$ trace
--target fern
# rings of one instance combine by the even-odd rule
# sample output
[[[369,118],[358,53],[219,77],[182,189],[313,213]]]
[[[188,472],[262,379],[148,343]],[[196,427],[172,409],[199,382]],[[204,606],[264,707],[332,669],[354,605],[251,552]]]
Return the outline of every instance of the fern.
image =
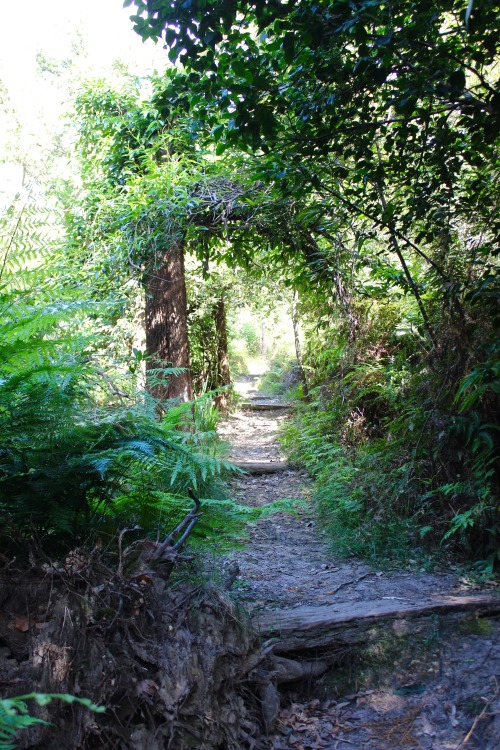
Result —
[[[55,552],[84,539],[95,529],[113,535],[117,527],[138,515],[144,523],[146,532],[156,533],[159,514],[167,520],[182,513],[189,485],[200,495],[224,502],[223,478],[231,469],[230,464],[219,459],[214,430],[197,431],[197,422],[204,407],[184,408],[163,404],[164,418],[159,422],[155,399],[133,389],[132,380],[120,376],[124,390],[111,388],[112,399],[104,387],[116,376],[103,370],[98,355],[99,316],[113,303],[106,300],[102,303],[76,298],[72,286],[65,285],[65,265],[60,244],[34,233],[34,245],[29,244],[28,224],[36,219],[36,205],[23,209],[22,218],[31,222],[18,221],[14,208],[1,225],[8,242],[3,260],[0,290],[0,511],[5,521],[1,542],[8,546],[35,532],[40,542]],[[147,374],[154,378],[178,373],[173,368]],[[223,512],[217,509],[217,517],[222,520]],[[139,511],[142,503],[149,513]],[[207,522],[213,510],[208,506]]]
[[[26,695],[5,699],[0,699],[0,750],[14,750],[17,746],[15,741],[18,732],[38,724],[49,725],[46,721],[30,715],[26,701],[33,700],[40,706],[47,706],[54,698],[69,704],[78,703],[95,712],[102,713],[105,709],[92,703],[89,699],[81,698],[66,694],[31,693]]]

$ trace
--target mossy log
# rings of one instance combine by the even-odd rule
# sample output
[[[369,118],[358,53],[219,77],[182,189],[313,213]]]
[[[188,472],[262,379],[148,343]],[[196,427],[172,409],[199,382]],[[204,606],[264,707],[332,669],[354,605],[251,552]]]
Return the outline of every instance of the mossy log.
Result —
[[[470,594],[463,596],[447,596],[439,595],[406,604],[395,600],[379,600],[351,603],[347,602],[321,607],[307,606],[263,612],[254,618],[254,625],[258,630],[262,639],[273,639],[272,652],[276,654],[286,654],[340,647],[344,648],[357,646],[370,639],[370,631],[380,624],[392,622],[395,630],[404,630],[404,623],[435,615],[448,615],[456,613],[473,613],[480,616],[500,614],[500,598],[495,596]]]

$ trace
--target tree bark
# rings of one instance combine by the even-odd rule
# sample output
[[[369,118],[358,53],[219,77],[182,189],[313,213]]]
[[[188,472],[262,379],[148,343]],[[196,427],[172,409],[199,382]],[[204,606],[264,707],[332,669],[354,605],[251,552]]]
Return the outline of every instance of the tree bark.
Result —
[[[189,342],[188,337],[186,291],[184,263],[184,250],[182,240],[172,244],[165,253],[160,265],[149,270],[146,282],[145,322],[146,330],[146,349],[149,356],[147,363],[147,372],[150,376],[149,392],[160,400],[176,398],[186,402],[193,398],[191,378]],[[150,371],[165,367],[185,368],[180,375],[164,375]]]
[[[303,364],[302,350],[301,345],[299,331],[299,327],[297,311],[298,291],[294,290],[291,309],[292,322],[293,326],[295,346],[296,356],[298,365],[299,375],[302,385],[303,395],[306,399],[308,396],[308,387],[306,373]]]
[[[228,344],[226,318],[226,312],[224,294],[222,293],[215,307],[215,323],[217,339],[217,387],[229,386],[231,382],[228,348]],[[219,408],[225,408],[227,404],[227,390],[216,395],[215,402]]]
[[[243,471],[251,475],[265,475],[278,473],[289,469],[289,464],[285,461],[250,461],[246,460],[244,461],[232,461],[233,464]]]
[[[344,649],[374,639],[375,628],[378,624],[410,621],[437,615],[442,616],[465,612],[474,612],[480,614],[500,612],[500,600],[497,596],[479,594],[457,595],[438,594],[413,601],[381,600],[373,600],[358,602],[341,602],[325,606],[313,606],[307,605],[279,610],[268,610],[257,614],[254,623],[263,640],[270,638],[274,638],[273,654],[285,654],[293,652],[300,652],[304,654],[310,649],[322,649],[342,646]]]
[[[426,329],[433,347],[437,350],[437,341],[434,330],[429,318],[421,297],[417,286],[413,278],[400,248],[394,222],[391,218],[387,224],[389,231],[389,240],[392,248],[398,258],[409,286],[414,296],[420,311]],[[378,192],[381,205],[384,213],[388,210],[382,183],[377,183],[376,186]],[[379,149],[377,142],[377,151]]]

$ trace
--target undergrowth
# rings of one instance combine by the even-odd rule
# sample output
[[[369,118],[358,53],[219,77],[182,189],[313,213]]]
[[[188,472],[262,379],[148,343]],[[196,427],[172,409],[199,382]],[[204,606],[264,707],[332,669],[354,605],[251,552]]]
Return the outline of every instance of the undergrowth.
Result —
[[[0,699],[0,750],[14,750],[17,746],[16,738],[19,732],[24,729],[28,729],[37,724],[48,724],[48,722],[30,714],[26,701],[34,701],[38,706],[46,707],[52,700],[56,699],[68,704],[78,703],[95,712],[101,713],[105,711],[104,707],[94,705],[89,699],[76,697],[68,694],[56,694],[38,693],[34,692],[26,695]]]
[[[304,465],[315,481],[314,497],[318,511],[337,550],[346,555],[357,554],[376,561],[417,559],[422,565],[432,557],[454,556],[474,563],[478,571],[493,573],[500,560],[500,519],[498,513],[498,396],[500,392],[499,349],[495,337],[495,312],[472,310],[477,319],[478,345],[470,337],[468,344],[474,355],[465,356],[457,333],[442,330],[446,338],[440,350],[429,354],[416,333],[411,331],[402,303],[386,306],[373,305],[354,342],[338,330],[335,341],[318,331],[309,342],[309,364],[315,365],[309,401],[299,404],[292,420],[283,427],[282,443],[291,461]],[[489,315],[478,329],[485,312]]]
[[[215,544],[222,548],[232,543],[251,514],[230,501],[226,480],[234,469],[224,457],[223,447],[216,434],[217,413],[210,392],[192,404],[165,403],[160,410],[155,398],[138,388],[133,360],[116,362],[108,356],[108,323],[124,301],[110,297],[98,303],[92,300],[91,288],[67,282],[64,242],[56,232],[33,245],[33,234],[24,231],[23,216],[29,212],[30,225],[46,219],[43,211],[40,218],[35,204],[19,218],[14,209],[1,219],[0,235],[8,239],[0,273],[0,504],[2,557],[6,565],[13,555],[24,560],[36,550],[39,555],[61,555],[72,547],[94,543],[114,544],[121,530],[127,528],[128,540],[147,537],[155,540],[164,537],[192,507],[191,494],[202,500],[202,509],[193,537],[194,544]],[[169,376],[168,368],[160,376]]]

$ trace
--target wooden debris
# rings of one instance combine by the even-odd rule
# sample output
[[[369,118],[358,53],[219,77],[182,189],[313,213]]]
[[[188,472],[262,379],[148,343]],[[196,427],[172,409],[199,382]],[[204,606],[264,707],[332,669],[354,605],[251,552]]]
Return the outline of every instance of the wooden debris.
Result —
[[[291,404],[283,402],[267,402],[258,400],[260,401],[246,401],[241,403],[241,408],[246,410],[261,411],[282,411],[287,410],[291,408]]]
[[[262,716],[266,730],[269,733],[278,717],[280,708],[280,699],[278,691],[276,687],[273,683],[268,683],[262,686],[260,693]]]
[[[270,474],[281,472],[289,468],[287,461],[237,461],[233,462],[235,466],[249,474],[255,475]]]
[[[281,684],[301,680],[309,680],[322,674],[327,671],[329,664],[323,660],[305,661],[299,661],[277,656],[273,656],[272,661],[273,677],[277,684]]]
[[[463,596],[437,596],[409,603],[405,606],[399,601],[377,600],[352,603],[345,602],[321,607],[307,606],[263,612],[254,618],[254,624],[264,638],[276,638],[273,648],[273,653],[284,653],[306,649],[313,649],[343,644],[349,646],[358,644],[367,640],[371,627],[392,620],[411,620],[435,614],[440,615],[472,611],[481,614],[489,614],[500,613],[500,598],[488,595],[470,595]]]

